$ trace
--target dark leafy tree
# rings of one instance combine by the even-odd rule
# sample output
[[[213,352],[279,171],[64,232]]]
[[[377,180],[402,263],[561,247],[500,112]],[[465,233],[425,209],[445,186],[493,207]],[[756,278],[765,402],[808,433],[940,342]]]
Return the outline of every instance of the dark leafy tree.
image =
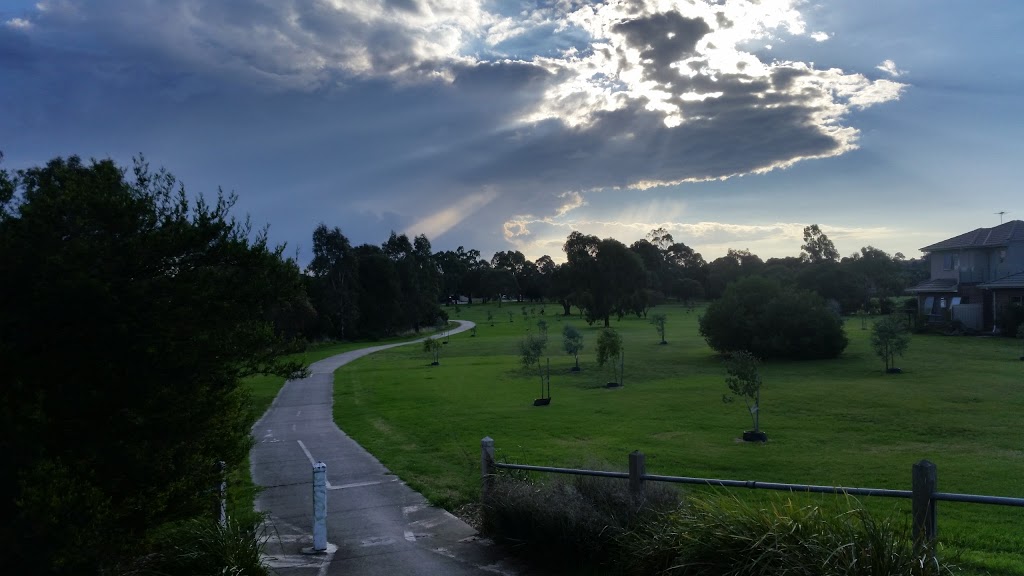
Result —
[[[277,335],[271,320],[278,302],[305,297],[296,266],[267,244],[266,236],[230,217],[235,196],[218,194],[214,201],[193,200],[167,171],[152,172],[140,159],[129,176],[110,160],[88,162],[72,157],[0,177],[0,271],[0,300],[8,305],[0,318],[0,363],[5,371],[0,393],[0,446],[6,459],[0,487],[4,492],[0,537],[14,554],[6,558],[9,573],[95,574],[144,551],[151,534],[164,524],[208,514],[216,460],[240,467],[251,445],[249,410],[239,378],[258,373],[292,374],[302,366],[276,359],[292,348]],[[60,359],[55,363],[52,351],[60,347]]]
[[[699,320],[699,331],[712,348],[722,353],[728,353],[735,350],[747,350],[762,358],[785,358],[804,359],[831,358],[839,355],[845,348],[848,342],[843,329],[841,318],[831,311],[821,297],[811,292],[789,289],[784,290],[775,282],[755,276],[731,284],[720,299],[711,303]]]
[[[400,279],[394,263],[379,246],[364,244],[353,249],[358,261],[360,287],[359,292],[359,308],[360,312],[358,320],[359,334],[364,337],[379,338],[393,335],[408,327],[405,323],[401,304],[403,296]]]
[[[359,266],[354,252],[348,240],[339,228],[328,229],[322,222],[313,232],[313,257],[307,269],[307,273],[310,277],[309,284],[313,302],[318,314],[321,334],[337,340],[349,339],[355,337],[358,315],[359,286],[358,277]]]
[[[804,253],[804,257],[812,263],[816,263],[826,261],[837,261],[839,258],[839,254],[831,240],[824,233],[817,224],[813,224],[804,228],[803,233],[804,244],[800,248]]]
[[[527,264],[530,264],[522,253],[518,251],[502,251],[495,253],[491,260],[491,267],[495,270],[507,272],[511,281],[508,286],[508,290],[507,294],[512,297],[518,302],[523,301],[523,290],[526,278],[527,270]]]
[[[602,321],[605,327],[609,326],[610,316],[614,314],[619,318],[630,312],[636,311],[643,304],[638,302],[637,293],[642,293],[646,285],[646,278],[642,260],[619,241],[612,239],[606,239],[599,242],[594,260],[590,267],[589,284],[581,291],[589,296],[585,301],[585,314],[588,322]]]

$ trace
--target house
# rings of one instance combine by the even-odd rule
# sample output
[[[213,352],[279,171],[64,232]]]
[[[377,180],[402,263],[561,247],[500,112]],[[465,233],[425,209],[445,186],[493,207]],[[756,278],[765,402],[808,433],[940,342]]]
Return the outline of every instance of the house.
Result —
[[[906,291],[918,297],[919,312],[936,319],[959,319],[966,325],[979,330],[991,330],[998,322],[1000,310],[1011,304],[1021,304],[1024,297],[1024,221],[1013,220],[991,228],[980,228],[922,248],[930,261],[930,278]]]

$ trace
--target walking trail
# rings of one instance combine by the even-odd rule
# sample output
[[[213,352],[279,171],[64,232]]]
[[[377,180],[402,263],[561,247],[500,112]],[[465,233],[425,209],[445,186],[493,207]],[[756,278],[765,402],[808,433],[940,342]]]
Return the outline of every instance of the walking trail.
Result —
[[[276,574],[285,575],[384,575],[525,576],[529,572],[489,540],[478,536],[476,530],[446,511],[430,505],[423,496],[409,487],[335,425],[332,412],[334,371],[350,361],[381,350],[412,343],[408,342],[353,350],[310,365],[310,377],[287,381],[268,410],[252,429],[256,443],[250,454],[253,481],[263,488],[256,501],[256,509],[268,513],[269,538],[264,557]],[[312,545],[312,464],[318,460],[327,464],[327,553],[304,554]],[[452,334],[473,328],[473,322],[461,321]]]

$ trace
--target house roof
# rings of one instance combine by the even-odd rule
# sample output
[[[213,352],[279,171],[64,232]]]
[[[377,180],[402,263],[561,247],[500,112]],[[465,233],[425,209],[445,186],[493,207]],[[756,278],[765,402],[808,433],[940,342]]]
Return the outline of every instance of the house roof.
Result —
[[[940,278],[936,279],[927,280],[917,285],[906,289],[908,293],[957,293],[958,280],[954,278]]]
[[[980,284],[979,287],[986,289],[1003,289],[1024,288],[1024,272],[1013,274],[988,283]]]
[[[1024,221],[1018,220],[1013,220],[991,228],[980,228],[920,249],[923,252],[927,252],[968,248],[1005,246],[1012,242],[1024,242]]]

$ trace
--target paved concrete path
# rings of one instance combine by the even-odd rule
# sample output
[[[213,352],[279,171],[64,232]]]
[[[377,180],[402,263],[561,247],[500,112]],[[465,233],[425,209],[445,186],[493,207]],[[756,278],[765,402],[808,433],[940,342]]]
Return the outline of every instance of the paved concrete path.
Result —
[[[265,552],[269,565],[280,575],[429,575],[482,576],[527,574],[520,564],[508,558],[488,540],[480,538],[474,529],[449,513],[431,505],[337,427],[333,420],[333,373],[338,367],[370,353],[410,343],[401,343],[366,348],[337,355],[310,365],[310,377],[286,382],[268,411],[252,428],[257,443],[250,454],[253,481],[263,489],[256,502],[256,509],[269,513],[270,537]],[[321,461],[327,464],[328,550],[326,554],[304,554],[301,550],[312,546],[312,462]],[[462,321],[454,333],[471,329],[474,323]]]

